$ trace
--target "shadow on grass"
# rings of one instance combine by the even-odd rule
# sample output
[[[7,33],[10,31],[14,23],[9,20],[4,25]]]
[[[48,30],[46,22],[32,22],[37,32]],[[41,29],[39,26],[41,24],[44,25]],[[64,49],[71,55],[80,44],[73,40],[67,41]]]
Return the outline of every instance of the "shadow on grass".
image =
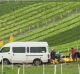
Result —
[[[75,41],[80,39],[80,25],[71,29],[60,33],[54,36],[49,37],[43,40],[43,41],[47,41],[48,42],[50,46],[55,46],[64,44]]]

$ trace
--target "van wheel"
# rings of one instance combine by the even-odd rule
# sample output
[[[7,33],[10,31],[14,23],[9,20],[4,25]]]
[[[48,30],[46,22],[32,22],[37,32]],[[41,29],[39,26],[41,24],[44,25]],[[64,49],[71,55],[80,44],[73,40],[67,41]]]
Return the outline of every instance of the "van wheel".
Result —
[[[42,63],[40,59],[35,59],[33,62],[34,65],[37,66],[41,65],[41,63]]]
[[[8,64],[10,63],[9,60],[5,59],[3,59],[3,64],[7,65]]]

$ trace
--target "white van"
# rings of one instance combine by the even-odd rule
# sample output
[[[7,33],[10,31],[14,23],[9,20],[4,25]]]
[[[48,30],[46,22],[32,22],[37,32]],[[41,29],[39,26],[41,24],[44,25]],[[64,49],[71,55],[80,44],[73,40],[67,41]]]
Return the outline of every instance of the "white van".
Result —
[[[47,63],[49,59],[48,44],[47,42],[13,42],[9,43],[5,45],[1,48],[0,55],[0,61],[1,63],[3,58],[3,62],[4,64],[15,63],[34,63],[34,65],[40,65],[42,63]]]

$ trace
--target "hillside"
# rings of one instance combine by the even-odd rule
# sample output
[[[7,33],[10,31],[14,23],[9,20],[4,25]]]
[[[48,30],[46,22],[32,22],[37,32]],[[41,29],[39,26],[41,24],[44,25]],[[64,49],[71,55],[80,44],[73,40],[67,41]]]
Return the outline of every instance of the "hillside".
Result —
[[[80,29],[79,31],[80,27],[80,2],[29,2],[25,1],[27,2],[21,1],[16,2],[12,1],[14,2],[0,2],[0,13],[1,11],[0,16],[0,38],[2,38],[7,44],[9,36],[12,34],[14,35],[15,39],[15,41],[47,41],[49,43],[49,47],[52,48],[54,48],[59,51],[71,49],[69,48],[73,47],[79,49],[80,43]]]

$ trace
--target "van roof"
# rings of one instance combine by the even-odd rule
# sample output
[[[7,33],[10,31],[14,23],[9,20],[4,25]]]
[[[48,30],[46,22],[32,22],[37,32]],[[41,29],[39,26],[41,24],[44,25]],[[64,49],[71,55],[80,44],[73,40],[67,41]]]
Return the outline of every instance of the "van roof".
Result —
[[[42,46],[44,47],[49,45],[48,44],[47,42],[12,42],[10,43],[6,43],[8,44],[4,45],[4,47],[8,47],[13,46],[11,47],[16,46],[14,47],[20,46],[18,47],[23,46],[31,46],[29,47],[34,46],[32,47],[37,46],[35,47],[39,46],[37,47]]]

